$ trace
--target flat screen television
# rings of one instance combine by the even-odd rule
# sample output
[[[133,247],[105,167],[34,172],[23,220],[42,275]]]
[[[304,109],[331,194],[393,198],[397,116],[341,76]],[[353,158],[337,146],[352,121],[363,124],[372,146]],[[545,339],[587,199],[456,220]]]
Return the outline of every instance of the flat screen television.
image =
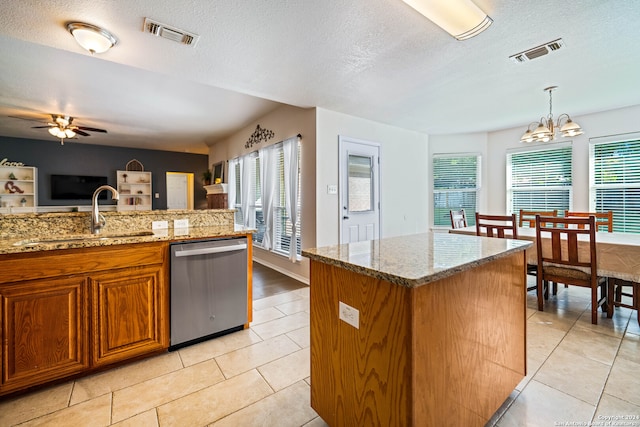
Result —
[[[51,200],[82,200],[91,199],[95,190],[102,185],[106,185],[108,181],[106,176],[62,175],[55,175],[51,174]],[[104,191],[99,194],[99,199],[106,199],[109,192]]]

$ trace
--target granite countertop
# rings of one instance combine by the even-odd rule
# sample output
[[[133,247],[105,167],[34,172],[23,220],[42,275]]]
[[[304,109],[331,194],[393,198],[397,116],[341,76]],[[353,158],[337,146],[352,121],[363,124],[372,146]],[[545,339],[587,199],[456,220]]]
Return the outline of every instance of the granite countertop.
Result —
[[[210,238],[240,236],[252,233],[256,230],[238,226],[232,227],[226,226],[208,226],[192,227],[181,229],[168,229],[118,232],[104,233],[96,235],[88,234],[76,234],[60,235],[53,237],[4,238],[0,240],[0,254],[30,253],[43,251],[129,244],[168,241],[174,241]]]
[[[530,241],[515,240],[430,232],[426,233],[303,250],[302,255],[313,260],[336,266],[358,273],[408,287],[417,287],[438,280],[516,252],[523,251],[533,245]]]

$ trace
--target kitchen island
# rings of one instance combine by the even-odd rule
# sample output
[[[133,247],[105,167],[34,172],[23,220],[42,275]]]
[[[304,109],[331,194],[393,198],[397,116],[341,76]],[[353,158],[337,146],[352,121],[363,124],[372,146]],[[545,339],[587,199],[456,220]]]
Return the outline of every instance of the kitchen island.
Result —
[[[447,426],[484,426],[526,374],[526,269],[525,250],[531,242],[437,233],[426,233],[329,247],[304,250],[302,255],[311,259],[311,406],[330,425]]]

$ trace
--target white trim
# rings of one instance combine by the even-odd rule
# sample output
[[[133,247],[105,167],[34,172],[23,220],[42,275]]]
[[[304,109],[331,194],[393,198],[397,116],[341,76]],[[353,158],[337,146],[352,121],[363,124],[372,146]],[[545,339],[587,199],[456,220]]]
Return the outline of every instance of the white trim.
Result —
[[[571,141],[541,143],[525,145],[520,147],[506,149],[506,155],[511,154],[527,152],[542,151],[572,147],[573,141],[569,140]]]
[[[256,259],[254,255],[253,261],[272,269],[278,272],[294,279],[303,283],[303,284],[310,285],[309,279],[299,275],[291,272],[281,267],[271,263],[262,259]]]
[[[599,144],[606,143],[623,142],[636,140],[640,140],[640,132],[632,132],[626,133],[613,135],[609,135],[589,138],[590,144]]]

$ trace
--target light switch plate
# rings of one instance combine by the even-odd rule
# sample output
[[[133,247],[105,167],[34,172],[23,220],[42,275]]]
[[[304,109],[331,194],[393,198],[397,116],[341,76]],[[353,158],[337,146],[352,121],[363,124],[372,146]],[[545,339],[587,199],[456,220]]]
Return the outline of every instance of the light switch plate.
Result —
[[[152,230],[167,229],[168,229],[168,221],[152,221]]]
[[[174,222],[174,229],[177,228],[188,228],[189,226],[188,219],[175,219]]]
[[[340,301],[339,302],[339,318],[359,330],[359,310],[356,309]]]
[[[338,188],[337,190],[337,185],[328,185],[327,188],[327,194],[328,194],[332,195],[337,194]]]

